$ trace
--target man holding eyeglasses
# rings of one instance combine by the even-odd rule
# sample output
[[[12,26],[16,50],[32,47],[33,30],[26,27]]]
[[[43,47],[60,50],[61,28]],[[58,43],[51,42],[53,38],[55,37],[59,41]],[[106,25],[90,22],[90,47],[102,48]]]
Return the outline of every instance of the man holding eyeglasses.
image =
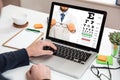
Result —
[[[61,6],[58,8],[59,9],[54,12],[53,11],[53,15],[51,23],[50,36],[53,37],[58,38],[64,40],[69,40],[70,39],[70,35],[75,33],[76,31],[76,26],[75,22],[76,24],[76,19],[75,18],[69,10],[71,8],[69,8],[65,6]]]

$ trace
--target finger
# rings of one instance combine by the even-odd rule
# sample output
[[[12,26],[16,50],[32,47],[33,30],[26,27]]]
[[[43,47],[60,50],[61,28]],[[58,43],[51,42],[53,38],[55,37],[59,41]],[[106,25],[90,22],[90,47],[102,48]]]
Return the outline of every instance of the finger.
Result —
[[[39,67],[35,64],[33,65],[32,66],[30,70],[32,73],[33,70],[38,68]]]
[[[43,50],[41,53],[41,55],[53,55],[53,52],[49,50]]]
[[[46,72],[47,77],[46,75],[47,80],[48,79],[51,79],[51,72],[49,67],[47,66],[45,66]]]
[[[41,76],[42,76],[42,79],[46,78],[47,79],[51,79],[51,76],[49,67],[46,66],[42,64],[38,64],[40,70],[41,68],[43,73]]]
[[[43,71],[44,69],[46,73],[49,74],[50,74],[50,68],[47,66],[42,64],[38,64],[39,68],[42,68]]]
[[[29,70],[28,72],[27,70],[26,75],[27,80],[30,80],[31,79],[31,75]]]
[[[30,72],[33,77],[38,74],[39,69],[38,65],[33,65],[31,68]]]
[[[30,77],[30,72],[28,70],[26,73],[26,76]]]
[[[49,46],[55,50],[57,50],[57,47],[50,41],[46,41],[44,46]]]
[[[44,67],[46,66],[40,63],[37,65],[40,67]]]
[[[47,66],[46,65],[46,70],[49,75],[51,72],[49,67]]]
[[[31,66],[29,73],[30,71],[30,74],[34,73],[38,67],[38,66],[34,64],[33,66],[32,64],[32,68]]]
[[[48,73],[50,73],[50,68],[47,66],[42,64],[38,64],[39,68],[41,68],[41,67],[45,69],[47,72]]]
[[[41,68],[43,70],[48,70],[46,65],[42,64],[38,64],[39,70]]]

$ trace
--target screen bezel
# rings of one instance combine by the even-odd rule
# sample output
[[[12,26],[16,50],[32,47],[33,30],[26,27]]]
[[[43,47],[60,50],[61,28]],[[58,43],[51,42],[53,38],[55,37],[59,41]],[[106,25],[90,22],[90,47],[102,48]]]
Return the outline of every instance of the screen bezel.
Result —
[[[47,31],[46,35],[46,39],[48,39],[54,42],[54,41],[59,43],[74,47],[87,50],[90,51],[98,52],[99,50],[102,37],[103,31],[104,31],[104,27],[106,19],[107,13],[106,11],[94,9],[84,7],[76,6],[68,4],[61,3],[57,2],[52,2],[51,7],[49,18],[48,23]],[[94,12],[97,13],[105,15],[103,17],[103,21],[102,22],[100,31],[98,39],[98,43],[95,50],[95,48],[93,48],[81,45],[78,45],[78,44],[65,41],[50,37],[49,34],[50,28],[52,17],[54,6],[55,5],[62,6],[66,6],[71,8],[78,9],[86,11]]]

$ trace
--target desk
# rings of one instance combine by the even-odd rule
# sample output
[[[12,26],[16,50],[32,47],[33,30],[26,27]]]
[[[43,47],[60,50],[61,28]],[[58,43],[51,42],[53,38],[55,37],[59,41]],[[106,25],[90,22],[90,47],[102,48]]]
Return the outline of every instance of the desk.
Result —
[[[5,47],[2,46],[3,42],[10,38],[12,36],[16,33],[21,30],[22,29],[20,29],[13,27],[12,23],[13,23],[12,17],[15,15],[20,14],[26,13],[28,16],[29,25],[27,26],[33,26],[34,23],[42,23],[44,25],[44,29],[41,30],[44,32],[46,32],[47,24],[46,25],[48,14],[41,12],[39,12],[23,8],[11,5],[9,5],[7,6],[2,9],[2,13],[0,21],[0,38],[1,36],[0,45],[0,53],[1,53],[14,50],[15,49],[12,49]],[[32,64],[31,62],[30,65],[14,69],[10,70],[7,71],[3,73],[4,76],[12,80],[26,80],[25,75],[26,71],[28,71]],[[107,55],[110,55],[111,53],[111,44],[108,38],[109,32],[117,31],[117,30],[106,28],[105,27],[104,32],[101,44],[99,53]],[[51,71],[52,80],[78,80],[73,78],[60,73],[56,72],[52,70]],[[85,73],[79,80],[100,80],[93,75],[89,68],[88,69]],[[111,70],[112,74],[112,80],[119,80],[120,70]],[[115,59],[114,58],[114,62],[113,66],[109,66],[111,67],[115,67],[119,66]],[[103,72],[107,74],[108,71],[106,70],[101,70],[101,72]],[[98,65],[95,61],[91,64]]]

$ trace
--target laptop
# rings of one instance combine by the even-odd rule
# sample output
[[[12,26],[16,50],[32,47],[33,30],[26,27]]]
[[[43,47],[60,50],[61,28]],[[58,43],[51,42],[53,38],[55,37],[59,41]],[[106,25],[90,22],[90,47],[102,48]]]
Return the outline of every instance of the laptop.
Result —
[[[80,78],[84,73],[93,61],[99,51],[99,49],[103,32],[107,13],[105,11],[94,9],[84,7],[76,6],[68,4],[56,2],[52,2],[48,24],[46,36],[46,39],[50,40],[57,46],[58,50],[54,52],[55,53],[51,56],[44,56],[31,58],[31,62],[36,63],[34,64],[41,63],[42,63],[48,66],[52,69],[59,72],[72,77],[76,78]],[[63,13],[65,13],[64,18],[63,20],[63,16],[60,15]],[[63,7],[63,11],[62,9]]]

